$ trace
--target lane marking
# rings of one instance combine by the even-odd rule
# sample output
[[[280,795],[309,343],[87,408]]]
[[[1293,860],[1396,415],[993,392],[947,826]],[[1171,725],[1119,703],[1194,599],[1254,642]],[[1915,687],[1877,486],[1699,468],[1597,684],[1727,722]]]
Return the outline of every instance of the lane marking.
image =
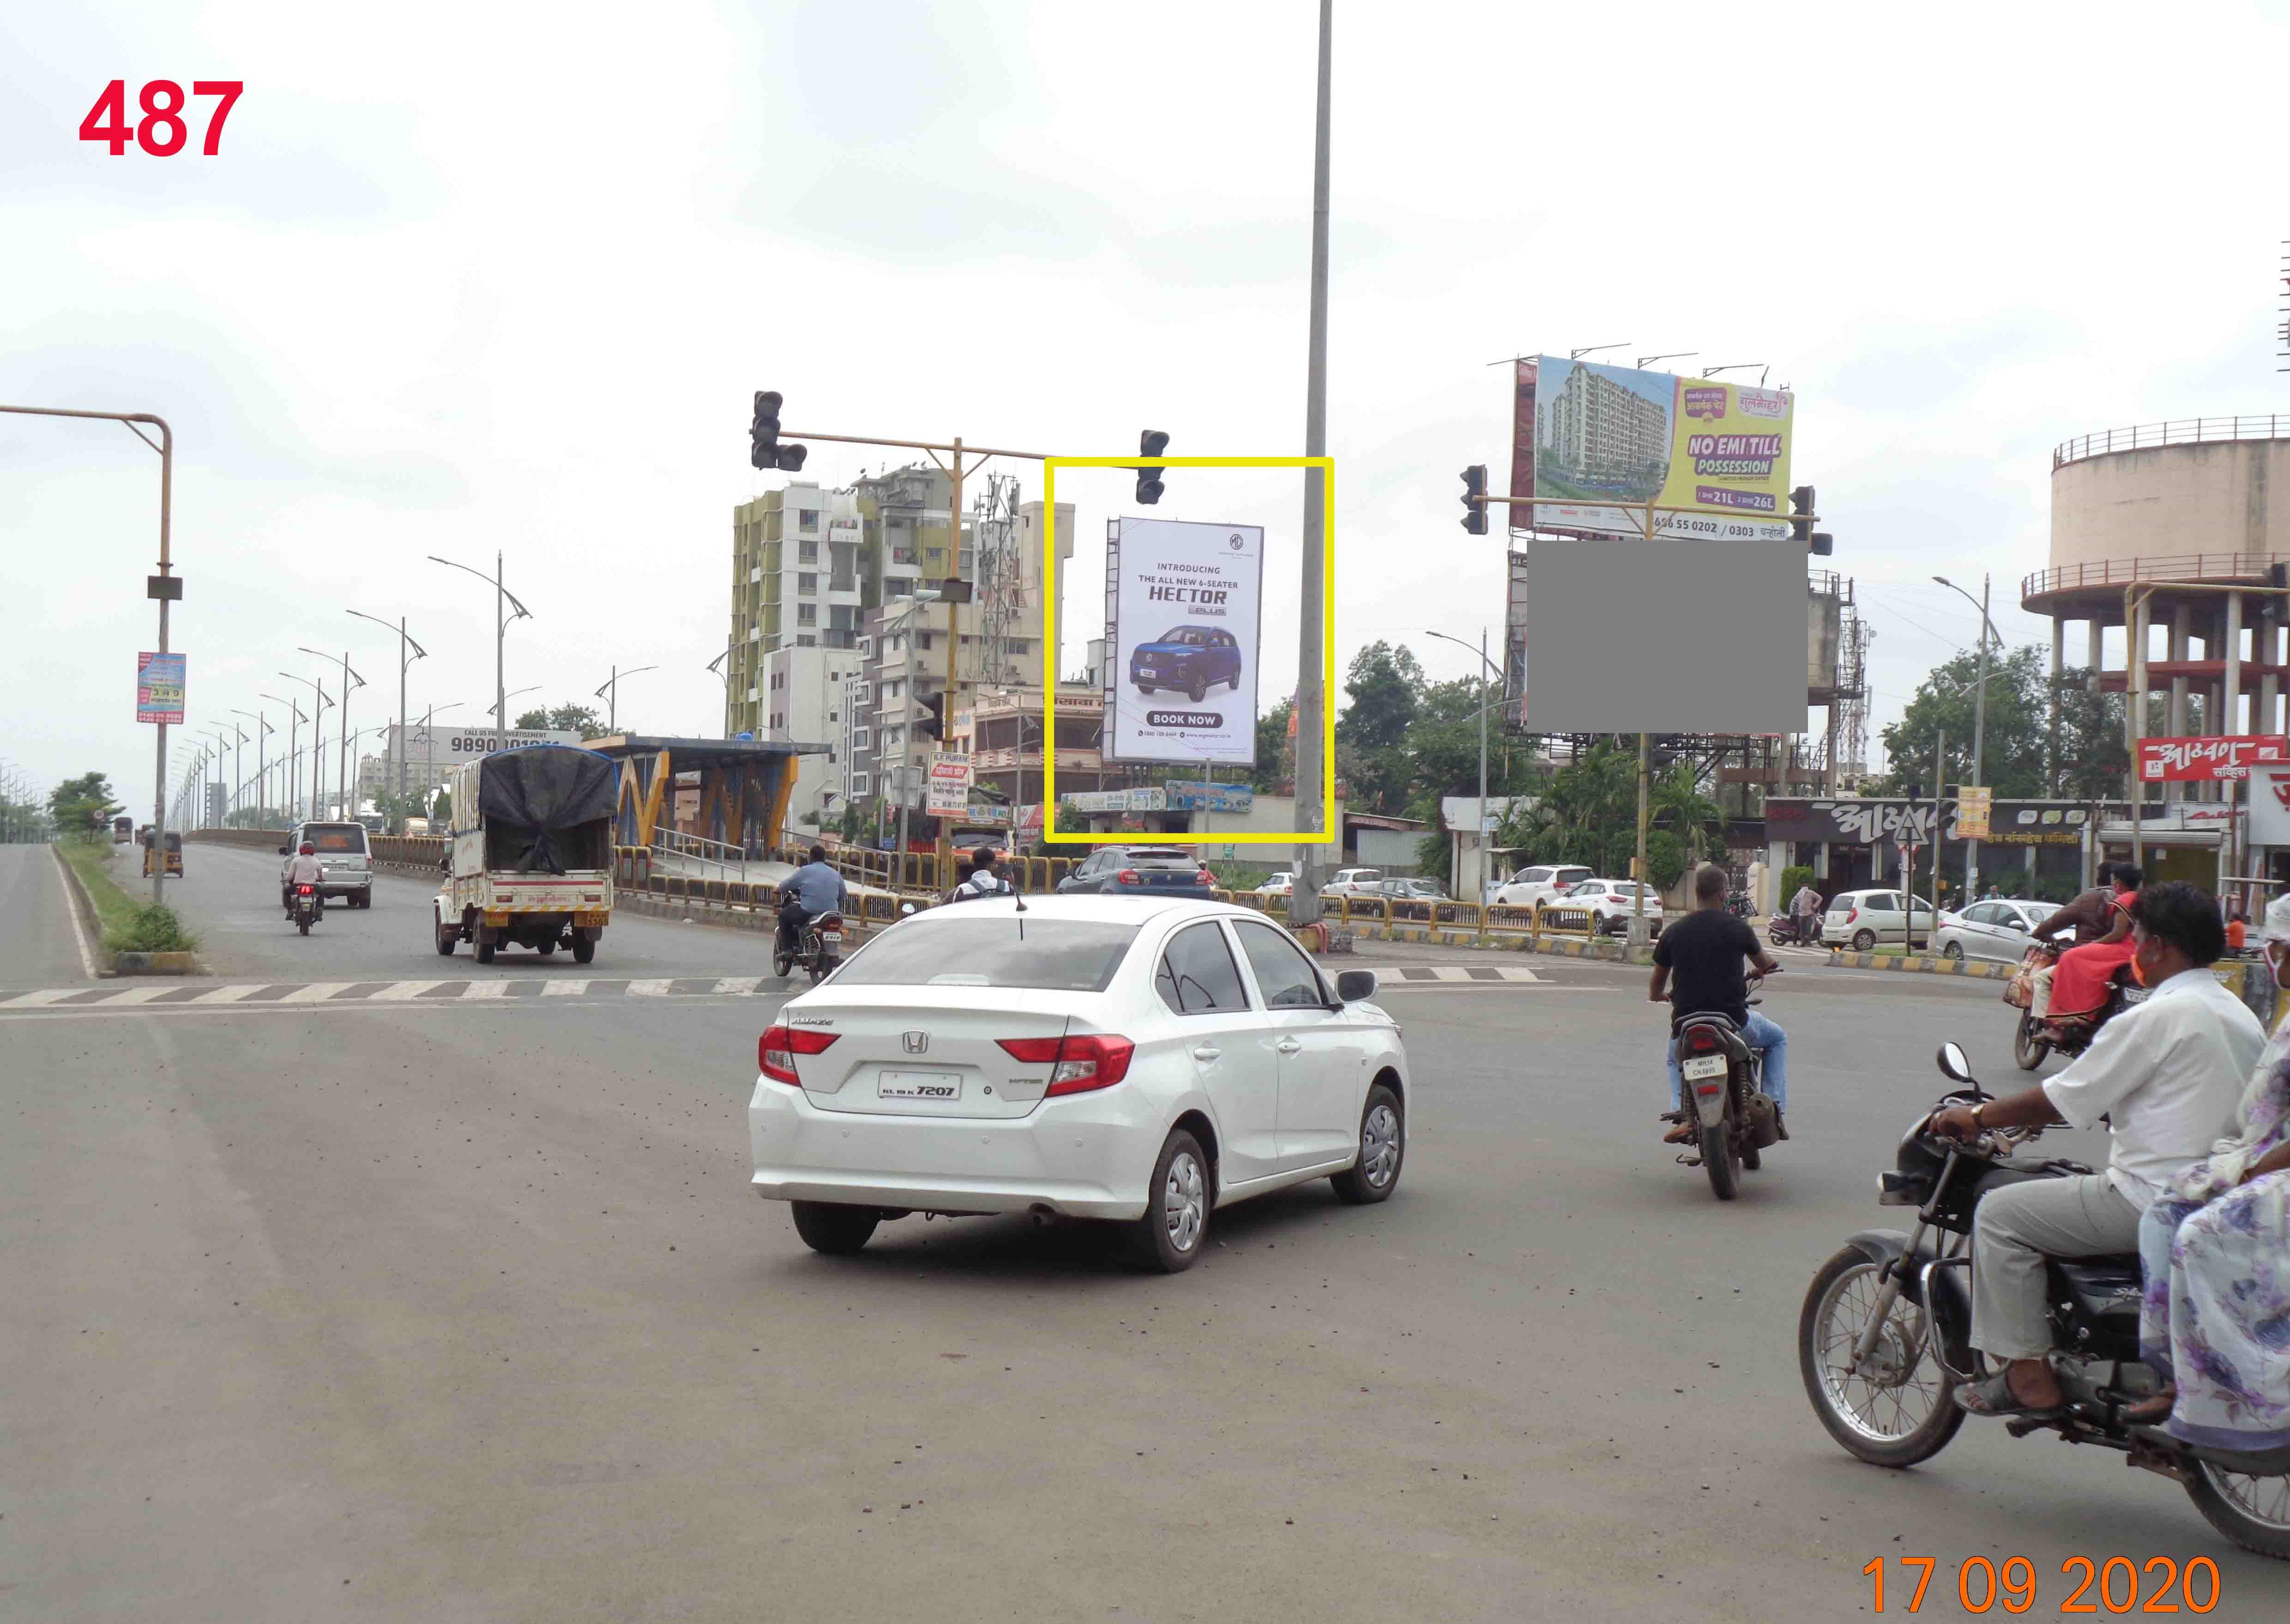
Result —
[[[410,1001],[419,997],[432,987],[446,984],[428,980],[409,980],[386,984],[361,1002],[390,1003]]]
[[[317,983],[296,988],[277,1002],[289,1004],[324,1002],[355,983]]]
[[[60,849],[52,844],[50,850],[59,870],[59,880],[64,890],[64,905],[71,923],[84,974],[90,981],[99,980],[100,977],[85,929],[82,922],[72,879]]]
[[[627,995],[633,996],[669,996],[673,978],[666,979],[637,980],[629,981],[626,988]]]
[[[543,984],[542,997],[580,996],[585,995],[590,984],[588,980],[552,980]]]
[[[0,1000],[0,1007],[28,1008],[51,1004],[87,991],[84,987],[44,989],[20,994]]]
[[[714,984],[712,990],[716,995],[733,995],[745,996],[754,994],[760,986],[763,977],[755,977],[718,979]]]
[[[244,999],[268,984],[252,984],[218,988],[200,994],[188,1002],[204,1004],[235,1003]]]
[[[1489,985],[1517,985],[1539,983],[1545,980],[1535,970],[1524,966],[1470,964],[1415,964],[1371,968],[1370,972],[1386,985],[1421,985],[1448,983],[1471,983]]]
[[[508,998],[513,982],[499,980],[484,980],[468,982],[462,996],[466,998],[478,1000]]]

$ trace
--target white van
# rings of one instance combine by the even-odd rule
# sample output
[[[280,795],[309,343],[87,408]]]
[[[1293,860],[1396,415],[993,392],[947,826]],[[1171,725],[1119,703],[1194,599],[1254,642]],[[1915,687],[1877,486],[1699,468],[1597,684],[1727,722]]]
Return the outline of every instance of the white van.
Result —
[[[1902,942],[1917,949],[1926,947],[1935,926],[1935,914],[1931,901],[1911,894],[1904,905],[1903,893],[1894,887],[1840,892],[1831,900],[1822,920],[1822,940],[1826,946],[1846,947],[1856,952],[1868,952],[1883,942]],[[1914,938],[1910,940],[1911,906],[1913,913]]]

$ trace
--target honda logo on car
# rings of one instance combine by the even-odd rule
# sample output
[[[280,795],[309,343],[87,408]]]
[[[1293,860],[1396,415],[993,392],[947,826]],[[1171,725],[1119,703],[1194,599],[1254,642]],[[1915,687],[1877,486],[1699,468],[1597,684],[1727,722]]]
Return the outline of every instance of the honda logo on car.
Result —
[[[902,1034],[902,1042],[905,1052],[911,1054],[919,1054],[926,1052],[929,1045],[929,1036],[925,1030],[908,1030]]]

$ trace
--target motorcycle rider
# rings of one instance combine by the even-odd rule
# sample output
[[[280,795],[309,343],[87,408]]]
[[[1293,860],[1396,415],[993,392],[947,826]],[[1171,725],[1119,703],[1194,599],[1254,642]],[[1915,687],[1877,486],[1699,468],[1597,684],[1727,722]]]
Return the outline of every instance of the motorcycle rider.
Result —
[[[2068,1124],[2088,1129],[2106,1115],[2111,1126],[2109,1167],[2100,1174],[2032,1180],[1990,1189],[1982,1197],[1974,1223],[1972,1344],[1998,1367],[1988,1379],[1957,1388],[1956,1402],[1972,1415],[2046,1415],[2059,1410],[2064,1398],[2051,1364],[2044,1257],[2126,1253],[2136,1249],[2141,1217],[2170,1180],[2230,1130],[2239,1097],[2265,1040],[2257,1019],[2209,972],[2224,943],[2214,900],[2190,883],[2170,882],[2147,886],[2131,902],[2133,950],[2150,996],[2108,1021],[2082,1057],[2042,1084],[2010,1096],[1941,1111],[1932,1121],[1933,1132],[1966,1141],[1988,1129]]]
[[[2131,899],[2148,876],[2129,863],[2117,863],[2108,882],[2115,890],[2100,895],[2094,904],[2086,905],[2098,889],[2096,885],[2068,905],[2076,909],[2076,945],[2062,954],[2044,982],[2044,1014],[2056,1040],[2069,1022],[2095,1021],[2107,1004],[2108,980],[2131,956]],[[2053,922],[2048,918],[2029,933],[2052,939],[2043,929]],[[2064,1012],[2055,1006],[2062,999],[2068,1006]]]
[[[288,896],[285,917],[293,918],[293,900],[297,888],[304,884],[311,885],[317,915],[323,916],[324,907],[323,885],[325,874],[312,843],[306,841],[300,845],[297,853],[290,861],[287,876]]]
[[[824,912],[848,909],[850,891],[842,875],[828,863],[826,849],[816,843],[809,849],[808,860],[781,882],[782,902],[779,912],[777,939],[780,954],[791,957],[800,950],[802,929]]]
[[[1790,1137],[1782,1116],[1786,1104],[1786,1035],[1777,1024],[1749,1008],[1744,961],[1752,962],[1762,974],[1779,973],[1783,967],[1762,948],[1754,933],[1728,907],[1729,883],[1725,869],[1704,863],[1694,875],[1695,911],[1662,931],[1655,944],[1648,1001],[1673,1003],[1670,1033],[1685,1017],[1706,1012],[1723,1014],[1733,1021],[1749,1044],[1764,1052],[1763,1089],[1774,1103],[1776,1124],[1782,1139]],[[1682,1080],[1674,1042],[1665,1042],[1672,1117],[1682,1109]],[[1664,1133],[1664,1143],[1686,1143],[1698,1136],[1698,1128],[1679,1122]],[[1675,972],[1675,996],[1667,989]]]
[[[1790,900],[1789,909],[1792,923],[1793,939],[1798,945],[1805,945],[1815,939],[1814,922],[1822,910],[1821,894],[1807,883],[1802,884]]]

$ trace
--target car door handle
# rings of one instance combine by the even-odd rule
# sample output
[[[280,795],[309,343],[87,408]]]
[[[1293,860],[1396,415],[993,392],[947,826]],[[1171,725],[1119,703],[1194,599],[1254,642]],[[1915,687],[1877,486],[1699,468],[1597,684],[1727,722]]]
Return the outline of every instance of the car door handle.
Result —
[[[1276,1045],[1277,1052],[1283,1054],[1293,1054],[1301,1052],[1302,1045],[1294,1038],[1282,1038]]]
[[[1221,1057],[1221,1050],[1214,1046],[1204,1044],[1194,1048],[1191,1052],[1194,1059],[1205,1062],[1215,1060]]]

